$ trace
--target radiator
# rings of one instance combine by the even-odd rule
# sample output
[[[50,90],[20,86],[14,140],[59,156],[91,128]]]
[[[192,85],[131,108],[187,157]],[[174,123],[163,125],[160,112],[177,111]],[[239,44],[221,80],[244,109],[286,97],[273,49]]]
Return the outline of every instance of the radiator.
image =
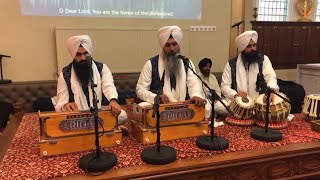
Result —
[[[90,36],[93,44],[93,59],[106,64],[114,74],[115,73],[140,72],[143,66],[147,60],[162,51],[161,50],[157,36],[157,29],[152,29],[144,28],[138,29],[110,28],[55,28],[57,59],[57,66],[58,74],[62,69],[62,68],[72,61],[66,46],[66,41],[70,36],[77,35],[82,35],[86,34]],[[181,48],[184,55],[189,55],[189,30],[183,30],[183,44]]]

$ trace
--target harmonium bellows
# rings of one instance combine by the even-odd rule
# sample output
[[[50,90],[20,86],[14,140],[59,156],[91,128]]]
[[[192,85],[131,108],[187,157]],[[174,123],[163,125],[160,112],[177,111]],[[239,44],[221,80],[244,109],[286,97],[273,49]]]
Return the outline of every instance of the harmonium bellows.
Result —
[[[205,110],[204,106],[196,106],[195,104],[188,102],[177,102],[179,103],[160,104],[159,108],[159,112],[160,118],[159,120],[161,136],[161,140],[169,140],[197,136],[201,135],[206,134],[208,125],[205,119]],[[152,117],[153,110],[152,105],[146,106],[141,106],[138,104],[133,104],[133,119],[131,122],[133,134],[136,139],[140,142],[144,144],[152,143],[156,141],[156,116]]]
[[[94,118],[91,112],[72,112],[50,113],[43,113],[39,112],[40,134],[40,156],[47,156],[79,151],[93,149],[95,148],[95,139]],[[116,128],[117,121],[116,117],[108,110],[98,111],[98,130],[99,134],[103,134],[100,138],[100,146],[103,147],[116,145],[121,143],[122,139],[122,135],[120,131]]]

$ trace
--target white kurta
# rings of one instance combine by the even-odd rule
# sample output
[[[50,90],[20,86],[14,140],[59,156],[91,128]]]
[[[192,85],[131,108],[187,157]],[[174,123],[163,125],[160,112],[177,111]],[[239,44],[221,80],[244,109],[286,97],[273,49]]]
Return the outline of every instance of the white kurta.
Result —
[[[92,60],[93,79],[95,84],[98,86],[94,88],[97,96],[98,104],[98,108],[101,109],[102,95],[101,89],[108,100],[115,98],[118,98],[118,94],[116,88],[114,84],[113,77],[111,72],[107,65],[103,64],[102,72],[102,77],[101,77],[96,65]],[[77,77],[73,68],[71,68],[71,79],[70,77],[72,91],[74,94],[74,100],[78,107],[79,111],[83,111],[88,110],[93,106],[92,99],[92,92],[90,82],[88,88],[90,104],[90,108],[88,105],[86,96],[83,92],[82,87]],[[63,106],[69,102],[69,93],[67,85],[62,72],[61,72],[58,79],[57,90],[57,95],[55,108],[57,112],[64,111]],[[125,111],[121,110],[121,112],[118,118],[119,124],[123,124],[127,118],[127,115]]]
[[[184,101],[186,96],[186,91],[187,93],[186,87],[188,87],[188,91],[190,98],[195,96],[203,98],[202,93],[201,85],[196,77],[189,68],[186,75],[184,67],[182,60],[180,60],[180,64],[181,64],[180,68],[181,76],[177,77],[176,82],[177,82],[176,89],[177,90],[171,89],[169,72],[166,72],[164,81],[163,94],[166,94],[168,97],[170,102],[175,102]],[[149,59],[145,64],[140,75],[136,88],[137,97],[144,101],[151,102],[153,105],[156,94],[150,91],[150,87],[152,79],[152,65]],[[158,64],[158,71],[161,80],[164,69],[164,62],[160,53]],[[190,61],[190,62],[194,70],[194,64]]]
[[[212,74],[210,72],[209,77],[204,76],[200,71],[198,74],[202,79],[205,83],[206,82],[211,89],[215,90],[216,93],[220,96],[221,96],[221,92],[219,84],[216,77]],[[206,97],[211,94],[207,88],[203,85],[202,86],[203,90],[202,93],[203,91],[203,96],[207,96]]]
[[[113,78],[112,74],[107,65],[103,64],[102,72],[102,79],[97,68],[94,62],[92,62],[92,68],[94,76],[94,82],[98,86],[94,88],[97,95],[98,103],[98,107],[101,108],[101,103],[102,95],[101,91],[103,88],[103,92],[107,99],[109,100],[113,98],[118,98],[118,94],[114,85]],[[83,92],[81,84],[78,79],[73,68],[71,68],[71,88],[74,94],[74,98],[75,102],[78,106],[79,111],[89,110],[89,108],[85,94]],[[63,111],[63,106],[69,102],[69,94],[67,85],[62,72],[61,72],[58,79],[57,92],[57,98],[56,111]],[[90,106],[92,107],[92,93],[89,82],[88,89],[89,94]]]
[[[218,82],[216,78],[213,74],[210,73],[209,77],[205,77],[200,71],[198,74],[208,85],[211,89],[215,90],[215,91],[221,98],[221,90]],[[205,106],[206,113],[205,116],[206,118],[210,118],[211,117],[211,113],[212,105],[210,104],[211,100],[207,99],[211,96],[211,94],[207,88],[203,85],[203,95],[206,97],[207,101],[206,105]],[[225,115],[229,113],[227,111],[220,101],[217,101],[214,105],[215,113],[218,114]],[[225,104],[228,104],[227,100],[222,99]]]
[[[238,57],[236,64],[236,74],[237,90],[240,91],[246,92],[251,98],[255,99],[259,96],[259,92],[256,91],[256,85],[257,75],[259,72],[259,68],[258,63],[251,64],[249,68],[249,71],[246,70],[241,57],[241,54],[239,54]],[[268,86],[276,91],[280,90],[277,84],[276,74],[269,59],[265,54],[262,69],[262,73],[265,80]],[[227,63],[224,70],[222,77],[221,89],[224,96],[232,100],[237,93],[238,92],[232,89],[231,88],[231,84],[232,80],[231,73],[231,69],[229,63]]]

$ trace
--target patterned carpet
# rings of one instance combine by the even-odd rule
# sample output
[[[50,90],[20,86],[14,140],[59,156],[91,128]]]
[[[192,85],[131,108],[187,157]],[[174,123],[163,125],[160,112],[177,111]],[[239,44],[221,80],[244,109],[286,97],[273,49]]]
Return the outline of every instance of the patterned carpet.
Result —
[[[43,158],[39,157],[39,123],[36,115],[25,115],[11,145],[8,150],[0,166],[0,179],[42,179],[65,176],[76,174],[85,174],[78,166],[78,161],[80,157],[92,151],[88,151]],[[196,138],[188,138],[163,142],[162,145],[167,145],[177,149],[177,159],[184,159],[238,151],[245,151],[284,145],[289,144],[316,141],[320,141],[320,134],[311,130],[309,123],[302,120],[302,114],[296,114],[293,120],[289,124],[288,129],[280,130],[283,134],[283,140],[271,143],[258,141],[250,138],[250,132],[254,127],[240,127],[228,125],[221,126],[215,129],[215,134],[229,140],[229,148],[224,151],[220,151],[212,152],[199,149],[195,144]],[[144,163],[140,158],[140,152],[149,145],[142,145],[129,135],[124,137],[122,142],[119,146],[102,148],[102,151],[108,151],[116,154],[118,159],[115,169],[133,166],[138,166]],[[131,106],[125,106],[124,109],[128,114],[128,118],[132,117]],[[130,127],[129,120],[126,125]],[[129,127],[129,132],[131,131]]]

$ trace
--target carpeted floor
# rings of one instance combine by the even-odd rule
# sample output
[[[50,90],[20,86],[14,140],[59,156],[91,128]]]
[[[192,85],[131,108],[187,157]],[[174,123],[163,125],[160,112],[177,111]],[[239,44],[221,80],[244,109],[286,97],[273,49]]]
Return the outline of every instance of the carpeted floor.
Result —
[[[84,173],[78,166],[78,161],[81,156],[91,151],[87,151],[50,157],[41,158],[39,154],[39,123],[36,115],[25,115],[11,145],[8,150],[0,166],[0,179],[43,179]],[[229,140],[229,148],[224,151],[217,151],[213,152],[199,149],[195,144],[196,138],[187,138],[163,142],[161,144],[173,147],[177,150],[177,159],[184,159],[238,151],[245,151],[271,147],[297,143],[316,141],[320,141],[320,134],[311,130],[309,123],[302,120],[302,114],[297,114],[289,124],[288,129],[280,130],[283,134],[283,140],[276,142],[261,142],[250,138],[250,132],[254,127],[242,127],[227,125],[221,126],[215,129],[216,135],[221,136]],[[129,127],[129,136],[123,137],[123,142],[118,146],[102,148],[102,151],[114,152],[117,155],[118,161],[115,169],[133,166],[138,166],[144,163],[140,158],[140,152],[149,145],[142,145],[131,136],[130,121],[125,124]],[[123,107],[128,113],[129,120],[132,116],[131,105]]]

